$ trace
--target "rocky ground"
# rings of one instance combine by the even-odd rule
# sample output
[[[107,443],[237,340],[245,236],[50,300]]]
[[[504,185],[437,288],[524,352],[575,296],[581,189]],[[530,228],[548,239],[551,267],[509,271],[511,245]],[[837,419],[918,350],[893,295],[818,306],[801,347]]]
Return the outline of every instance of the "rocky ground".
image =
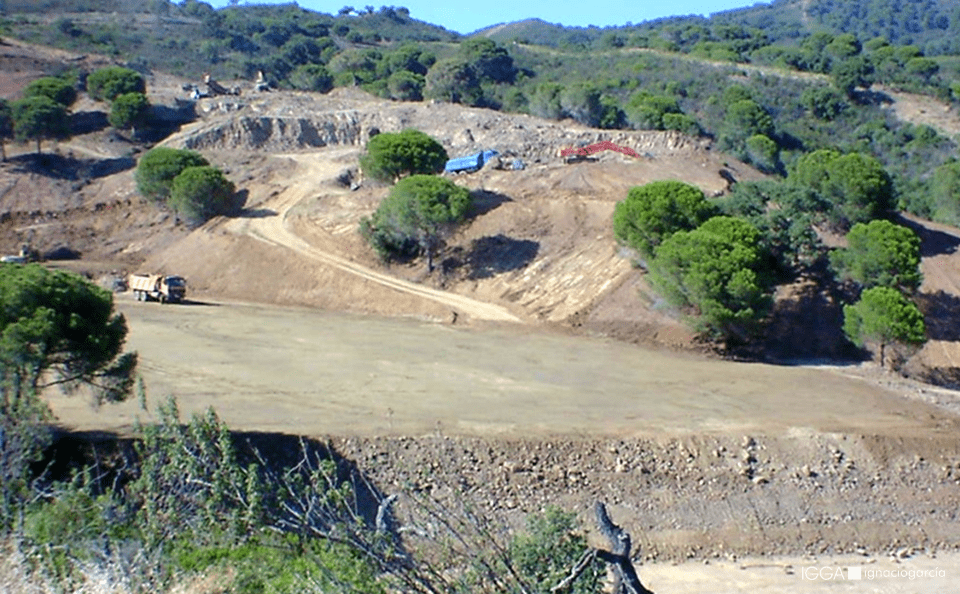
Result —
[[[886,437],[833,435],[797,430],[781,436],[699,436],[662,440],[643,439],[505,440],[435,436],[415,438],[335,439],[332,448],[362,467],[386,495],[408,489],[437,499],[453,508],[469,503],[491,517],[519,519],[552,504],[581,512],[582,525],[591,530],[593,501],[606,502],[614,518],[632,534],[638,558],[647,561],[675,561],[687,559],[733,559],[746,555],[802,554],[811,555],[861,554],[910,556],[918,552],[957,549],[960,524],[960,453],[954,436],[946,434],[891,443]]]

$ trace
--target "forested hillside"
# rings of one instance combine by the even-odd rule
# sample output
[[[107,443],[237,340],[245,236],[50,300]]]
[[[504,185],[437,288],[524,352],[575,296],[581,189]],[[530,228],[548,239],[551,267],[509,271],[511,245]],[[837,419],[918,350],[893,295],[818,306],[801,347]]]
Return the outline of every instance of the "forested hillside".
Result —
[[[960,91],[951,54],[960,29],[960,8],[944,2],[876,0],[868,3],[784,0],[703,18],[681,17],[615,28],[566,28],[535,20],[497,26],[468,38],[413,19],[404,7],[343,8],[335,15],[305,10],[294,5],[239,5],[217,10],[199,0],[107,3],[94,0],[47,0],[43,2],[6,1],[3,5],[2,32],[26,40],[83,52],[105,53],[144,73],[157,69],[197,79],[206,71],[221,79],[253,79],[261,73],[274,87],[325,92],[335,86],[359,86],[376,95],[399,100],[434,99],[553,118],[570,118],[598,128],[669,129],[715,138],[718,147],[771,173],[785,175],[799,156],[821,148],[868,153],[880,160],[895,180],[895,192],[902,206],[917,214],[957,223],[956,209],[933,201],[928,181],[948,186],[955,143],[946,131],[895,121],[885,109],[885,97],[876,84],[956,102]],[[116,16],[127,10],[134,18]]]
[[[948,131],[896,121],[885,108],[886,98],[879,85],[956,102],[960,94],[953,52],[960,27],[960,7],[945,2],[876,0],[868,3],[784,0],[703,18],[681,17],[614,28],[566,28],[535,20],[497,26],[467,38],[412,18],[406,7],[341,8],[335,16],[288,5],[238,5],[218,10],[199,0],[114,3],[91,0],[6,1],[2,5],[1,34],[81,52],[104,53],[143,73],[159,70],[198,79],[207,71],[219,79],[253,79],[261,75],[274,87],[325,92],[336,86],[358,86],[380,97],[412,101],[431,99],[560,119],[569,118],[599,128],[676,130],[714,138],[720,149],[773,174],[786,175],[799,156],[823,148],[866,153],[878,159],[893,177],[896,197],[904,209],[955,224],[960,218],[954,205],[932,197],[953,183],[951,162],[956,146]]]
[[[928,55],[957,54],[960,48],[957,31],[960,26],[960,6],[955,1],[919,0],[905,2],[898,0],[865,0],[861,2],[850,2],[839,0],[817,0],[812,2],[800,0],[776,0],[769,5],[725,12],[715,15],[714,22],[761,27],[772,41],[780,42],[803,37],[821,30],[833,33],[851,33],[862,39],[882,37],[897,45],[916,45]]]

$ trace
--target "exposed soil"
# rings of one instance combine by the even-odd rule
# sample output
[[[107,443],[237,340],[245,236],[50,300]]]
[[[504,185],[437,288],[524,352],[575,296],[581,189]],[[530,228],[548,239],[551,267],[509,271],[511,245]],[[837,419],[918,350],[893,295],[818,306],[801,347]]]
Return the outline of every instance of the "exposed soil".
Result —
[[[582,510],[594,499],[604,499],[653,561],[750,554],[874,554],[947,550],[959,544],[957,485],[960,469],[956,393],[889,374],[870,363],[838,367],[780,366],[724,361],[702,354],[688,329],[646,288],[644,276],[613,243],[610,221],[614,205],[630,187],[657,179],[681,179],[714,196],[726,190],[728,177],[760,180],[761,174],[712,150],[708,142],[671,133],[613,132],[459,106],[384,102],[348,88],[323,96],[294,93],[255,93],[185,103],[180,81],[157,74],[148,82],[152,101],[172,123],[194,111],[199,117],[164,142],[201,151],[237,184],[244,202],[241,213],[191,230],[136,195],[131,168],[144,145],[107,129],[100,106],[82,97],[75,122],[85,132],[36,156],[33,147],[8,147],[9,161],[0,165],[0,251],[12,253],[28,242],[42,254],[69,247],[83,257],[56,264],[84,272],[106,283],[132,271],[163,271],[188,277],[191,304],[170,308],[117,296],[153,400],[175,393],[187,412],[213,405],[232,427],[327,436],[339,452],[356,461],[385,492],[410,486],[452,503],[462,499],[509,520],[551,502]],[[527,166],[521,171],[492,169],[452,179],[473,191],[478,206],[467,225],[450,238],[438,272],[428,276],[422,262],[386,267],[361,243],[356,225],[389,190],[368,181],[350,192],[362,146],[373,132],[409,128],[426,130],[456,156],[491,147]],[[931,342],[904,367],[913,378],[957,379],[960,343],[955,323],[960,297],[960,231],[913,220],[924,241],[922,304],[931,324]],[[810,360],[837,353],[837,303],[803,282],[783,291],[779,358]],[[62,421],[71,427],[129,429],[138,411],[133,403],[91,412],[80,398],[52,401]],[[13,44],[0,47],[35,57],[2,60],[0,90],[9,97],[26,80],[24,72],[46,73],[67,59]],[[594,161],[564,166],[555,155],[560,148],[608,139],[639,151],[641,160],[607,152]],[[816,316],[797,318],[790,300],[817,302]]]

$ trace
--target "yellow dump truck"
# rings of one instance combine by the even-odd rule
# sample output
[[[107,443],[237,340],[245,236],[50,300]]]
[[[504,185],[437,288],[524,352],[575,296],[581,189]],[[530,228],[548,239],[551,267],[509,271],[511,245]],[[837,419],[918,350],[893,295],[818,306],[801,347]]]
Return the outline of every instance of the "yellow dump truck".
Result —
[[[183,300],[186,292],[186,280],[179,276],[156,274],[131,274],[128,280],[128,285],[138,301],[156,300],[162,303],[178,303]]]

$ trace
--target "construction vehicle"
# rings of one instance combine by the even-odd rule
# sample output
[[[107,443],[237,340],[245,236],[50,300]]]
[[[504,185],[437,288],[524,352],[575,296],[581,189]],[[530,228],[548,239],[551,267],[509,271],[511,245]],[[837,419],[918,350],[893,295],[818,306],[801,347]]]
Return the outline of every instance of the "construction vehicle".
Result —
[[[137,301],[144,301],[155,300],[161,303],[178,303],[183,301],[186,291],[186,280],[179,276],[171,276],[159,274],[131,274],[128,280],[128,288],[133,291]]]
[[[472,155],[451,159],[447,161],[445,168],[445,173],[472,173],[478,171],[483,168],[486,163],[500,154],[498,151],[490,149]]]
[[[632,149],[614,143],[608,140],[581,147],[562,149],[559,154],[569,163],[582,160],[593,154],[606,150],[616,151],[639,159],[641,156]]]

